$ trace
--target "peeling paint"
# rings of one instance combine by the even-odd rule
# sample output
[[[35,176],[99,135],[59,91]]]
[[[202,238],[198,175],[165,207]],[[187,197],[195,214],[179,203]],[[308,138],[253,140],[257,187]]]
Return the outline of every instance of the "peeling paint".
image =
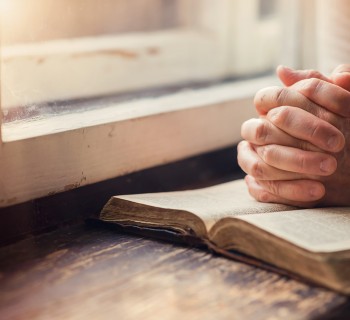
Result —
[[[12,197],[14,198],[10,198],[6,200],[6,203],[9,204],[13,203],[17,201],[17,197]]]
[[[24,56],[19,56],[21,57],[16,56],[12,56],[2,57],[1,59],[1,63],[5,64],[15,62],[15,64],[18,60],[18,58],[25,60],[35,60],[37,64],[41,64],[44,63],[47,58],[48,57],[33,55],[26,55]]]
[[[160,53],[160,49],[156,47],[151,47],[147,48],[147,53],[150,55],[156,55]]]
[[[77,182],[73,184],[69,184],[67,185],[63,188],[64,191],[68,191],[76,188],[80,186],[80,184],[81,183]]]
[[[75,189],[81,186],[81,184],[85,181],[87,181],[87,177],[85,176],[84,176],[79,180],[81,181],[71,184],[67,184],[69,185],[64,186],[63,191],[68,191],[74,189]],[[82,173],[83,175],[83,172]]]
[[[38,58],[36,62],[38,63],[36,64],[43,64],[46,60],[47,59],[43,57],[39,57],[41,58]]]
[[[112,138],[114,135],[115,126],[112,126],[110,132],[108,133],[108,137]]]
[[[107,50],[102,50],[90,52],[84,52],[72,54],[71,57],[75,58],[79,58],[89,56],[108,55],[114,56],[118,56],[124,58],[130,59],[134,59],[138,58],[139,55],[135,52],[130,50],[118,49],[114,49],[110,50],[106,49]]]

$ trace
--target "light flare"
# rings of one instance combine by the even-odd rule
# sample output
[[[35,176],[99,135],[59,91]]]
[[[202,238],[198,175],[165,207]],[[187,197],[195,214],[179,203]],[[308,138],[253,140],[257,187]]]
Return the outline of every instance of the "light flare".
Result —
[[[0,0],[0,16],[4,16],[11,13],[13,10],[14,12],[15,2],[16,1],[11,0]]]

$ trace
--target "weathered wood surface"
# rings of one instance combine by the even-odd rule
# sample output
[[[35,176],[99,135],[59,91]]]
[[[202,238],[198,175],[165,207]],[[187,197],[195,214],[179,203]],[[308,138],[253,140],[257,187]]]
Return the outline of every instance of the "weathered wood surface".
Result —
[[[342,296],[327,290],[311,286],[237,262],[213,255],[205,251],[138,237],[95,226],[76,226],[63,229],[22,241],[0,249],[0,319],[254,319],[305,319],[334,318],[336,312],[340,318],[350,318],[350,300]]]

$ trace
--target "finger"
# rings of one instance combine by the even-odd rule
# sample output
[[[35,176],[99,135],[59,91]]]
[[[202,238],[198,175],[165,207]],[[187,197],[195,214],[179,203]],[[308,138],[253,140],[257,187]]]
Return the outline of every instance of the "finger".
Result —
[[[337,162],[335,158],[329,154],[317,152],[300,150],[300,149],[285,146],[275,145],[267,145],[265,146],[256,146],[255,150],[262,160],[268,165],[281,170],[310,175],[323,176],[328,176],[335,172],[337,166]]]
[[[323,150],[333,152],[339,152],[344,148],[345,142],[345,138],[341,131],[327,122],[306,111],[296,107],[282,106],[271,110],[266,114],[266,119],[289,135],[299,139],[304,140]],[[275,143],[279,145],[283,143]],[[296,145],[288,145],[295,147]],[[282,144],[285,145],[289,144]]]
[[[289,105],[290,106],[297,106],[315,115],[318,115],[320,107],[305,97],[305,96],[298,92],[289,88],[282,87],[276,86],[272,86],[261,89],[257,92],[254,98],[254,103],[257,111],[259,115],[265,115],[272,109],[277,107]]]
[[[322,198],[325,192],[325,189],[322,183],[316,181],[310,180],[282,181],[259,181],[250,176],[246,176],[245,181],[248,187],[249,192],[257,201],[269,203],[278,203],[301,207],[312,207],[316,205],[317,201]],[[283,195],[283,196],[274,193],[272,192],[277,192]],[[311,192],[308,190],[314,190]]]
[[[350,117],[350,92],[334,84],[315,78],[310,79],[302,80],[290,87],[295,90],[296,90],[315,103],[324,108],[341,116]]]
[[[315,70],[297,70],[284,66],[278,66],[276,72],[280,79],[286,86],[290,86],[301,80],[309,79],[314,78],[320,79],[337,85],[350,92],[350,64],[342,64],[335,68],[330,77],[327,77],[321,73]]]
[[[317,181],[311,180],[273,181],[266,180],[264,181],[258,181],[258,183],[262,188],[276,196],[292,201],[307,202],[315,201],[321,199],[325,194],[325,187],[321,182]]]
[[[332,72],[331,77],[334,75],[339,73],[350,72],[350,64],[341,64],[337,66]]]
[[[350,91],[350,72],[346,73],[340,73],[333,76],[332,77],[333,83],[343,88],[348,91]]]
[[[276,72],[280,79],[286,86],[290,86],[301,80],[313,78],[316,78],[321,79],[325,81],[331,81],[331,79],[325,76],[321,73],[315,70],[297,70],[284,66],[278,66]]]
[[[343,88],[348,91],[350,91],[350,64],[342,64],[335,68],[336,69],[332,72],[331,79],[333,82],[335,84]]]
[[[263,116],[267,114],[271,109],[282,106],[294,106],[304,110],[330,123],[335,126],[339,129],[341,129],[343,125],[343,119],[339,116],[326,110],[306,97],[301,93],[291,88],[274,86],[265,88],[257,92],[254,99],[255,106],[258,113]]]
[[[305,150],[314,151],[322,151],[321,149],[306,141],[294,138],[297,137],[292,130],[286,134],[287,130],[283,131],[283,128],[279,129],[274,123],[267,120],[263,118],[254,118],[246,121],[242,124],[241,130],[241,134],[242,138],[256,145],[260,145],[275,144],[293,147]],[[269,112],[271,112],[276,109],[274,109]]]
[[[303,175],[293,172],[288,172],[271,166],[262,160],[254,149],[253,145],[246,141],[241,141],[238,145],[238,158],[237,156],[238,163],[244,172],[260,180],[291,180],[305,178],[309,178],[309,176]]]

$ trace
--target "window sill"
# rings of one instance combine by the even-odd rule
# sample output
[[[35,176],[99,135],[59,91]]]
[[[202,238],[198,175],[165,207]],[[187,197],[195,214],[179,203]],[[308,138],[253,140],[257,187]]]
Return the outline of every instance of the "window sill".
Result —
[[[4,125],[2,133],[2,143],[0,151],[1,172],[0,179],[0,207],[4,207],[33,199],[76,188],[158,165],[171,162],[236,144],[240,139],[240,123],[256,114],[251,100],[258,89],[276,83],[276,77],[263,77],[263,78],[219,85],[214,87],[180,93],[154,99],[145,99],[76,114],[63,115],[32,121]]]

